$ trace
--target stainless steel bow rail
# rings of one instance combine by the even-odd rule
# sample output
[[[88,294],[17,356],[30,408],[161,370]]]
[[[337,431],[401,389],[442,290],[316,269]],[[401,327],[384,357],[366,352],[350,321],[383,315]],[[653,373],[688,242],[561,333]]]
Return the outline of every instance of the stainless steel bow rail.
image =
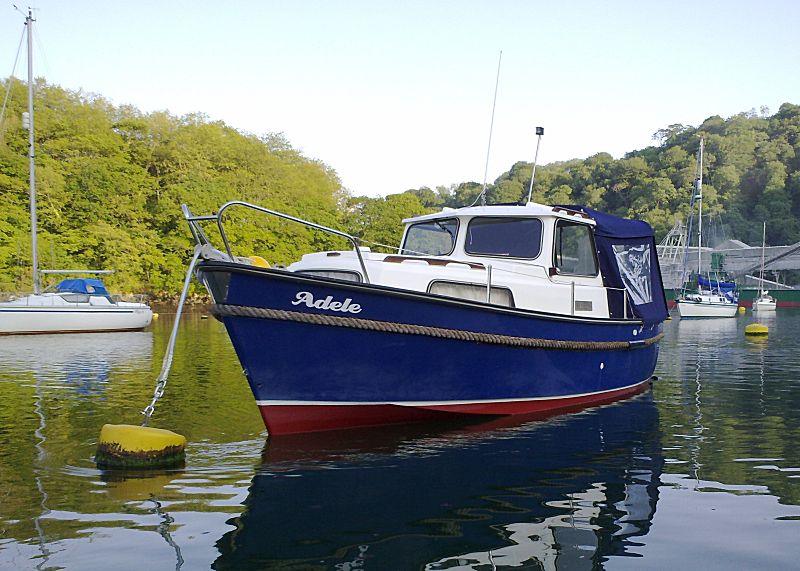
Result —
[[[185,203],[181,207],[185,218],[188,222],[193,235],[198,245],[212,245],[197,223],[204,221],[215,221],[223,241],[226,253],[231,261],[235,260],[223,223],[223,214],[230,207],[237,206],[248,208],[266,214],[301,224],[310,228],[332,234],[347,240],[352,244],[364,276],[364,283],[370,283],[369,277],[360,247],[361,239],[340,231],[263,207],[242,201],[230,201],[221,206],[216,214],[201,216],[192,215]]]

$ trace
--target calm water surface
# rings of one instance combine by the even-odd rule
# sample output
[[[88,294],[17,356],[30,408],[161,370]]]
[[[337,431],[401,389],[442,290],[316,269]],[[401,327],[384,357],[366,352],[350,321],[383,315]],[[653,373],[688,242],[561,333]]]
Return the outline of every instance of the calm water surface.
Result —
[[[653,391],[621,403],[541,421],[506,420],[480,424],[416,425],[269,440],[222,325],[195,312],[184,317],[168,388],[154,416],[153,425],[177,431],[189,438],[185,468],[145,473],[97,470],[92,458],[102,423],[140,423],[140,411],[149,401],[174,318],[167,309],[148,331],[133,333],[0,337],[0,569],[96,570],[159,569],[407,570],[574,569],[798,569],[800,548],[800,311],[783,310],[763,321],[770,326],[769,340],[749,341],[743,333],[753,314],[727,320],[669,321]]]

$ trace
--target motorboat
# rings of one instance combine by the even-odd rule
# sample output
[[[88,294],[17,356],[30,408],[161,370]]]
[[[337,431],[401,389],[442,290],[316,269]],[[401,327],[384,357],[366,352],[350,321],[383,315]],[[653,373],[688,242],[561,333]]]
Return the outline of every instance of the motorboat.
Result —
[[[667,311],[652,228],[642,221],[624,219],[580,206],[514,205],[478,205],[405,219],[401,246],[389,253],[374,251],[355,236],[247,202],[235,201],[223,204],[215,214],[194,216],[184,204],[183,211],[197,244],[195,273],[214,299],[211,312],[224,323],[270,436],[463,416],[544,415],[615,401],[641,392],[650,386]],[[234,254],[225,226],[225,215],[230,208],[242,208],[332,234],[348,241],[352,249],[311,253],[285,267],[268,265],[269,252]],[[218,250],[207,238],[202,225],[215,221],[223,243]]]

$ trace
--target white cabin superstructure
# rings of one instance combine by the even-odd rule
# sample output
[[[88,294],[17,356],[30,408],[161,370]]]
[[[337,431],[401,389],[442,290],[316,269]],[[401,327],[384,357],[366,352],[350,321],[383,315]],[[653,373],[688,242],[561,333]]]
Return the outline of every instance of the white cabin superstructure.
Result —
[[[361,248],[360,257],[353,251],[320,252],[306,255],[286,269],[293,272],[356,281],[365,281],[364,269],[371,284],[465,299],[521,309],[573,316],[609,318],[608,289],[603,283],[592,229],[596,223],[587,214],[565,208],[529,203],[523,206],[476,206],[457,209],[444,208],[441,212],[406,219],[401,246],[396,254],[384,254]]]

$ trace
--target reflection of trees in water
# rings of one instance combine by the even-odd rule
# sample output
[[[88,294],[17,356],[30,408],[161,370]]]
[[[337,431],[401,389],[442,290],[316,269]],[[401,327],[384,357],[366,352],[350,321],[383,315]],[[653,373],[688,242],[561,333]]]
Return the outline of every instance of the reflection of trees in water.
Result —
[[[728,485],[763,486],[787,504],[800,504],[800,491],[786,470],[800,466],[800,454],[789,435],[800,431],[800,393],[796,379],[800,358],[795,339],[800,335],[800,317],[789,309],[769,321],[770,335],[764,338],[745,337],[743,328],[755,318],[763,318],[749,314],[732,318],[667,321],[665,341],[662,345],[657,373],[663,378],[655,387],[665,433],[664,447],[668,452],[668,465],[673,473],[685,473],[696,481],[715,481]],[[776,465],[775,469],[756,468],[761,464]]]
[[[51,510],[61,511],[51,505],[72,497],[71,491],[67,490],[60,473],[69,454],[81,445],[76,436],[83,424],[92,423],[92,433],[97,430],[96,419],[93,415],[100,397],[107,391],[112,373],[125,374],[130,371],[149,369],[153,340],[152,332],[126,332],[122,333],[97,333],[0,336],[0,393],[3,403],[0,413],[0,432],[3,442],[0,451],[0,486],[4,490],[2,536],[38,545],[41,557],[38,567],[47,567],[53,553],[51,549],[54,538],[62,539],[69,526],[51,515]]]

